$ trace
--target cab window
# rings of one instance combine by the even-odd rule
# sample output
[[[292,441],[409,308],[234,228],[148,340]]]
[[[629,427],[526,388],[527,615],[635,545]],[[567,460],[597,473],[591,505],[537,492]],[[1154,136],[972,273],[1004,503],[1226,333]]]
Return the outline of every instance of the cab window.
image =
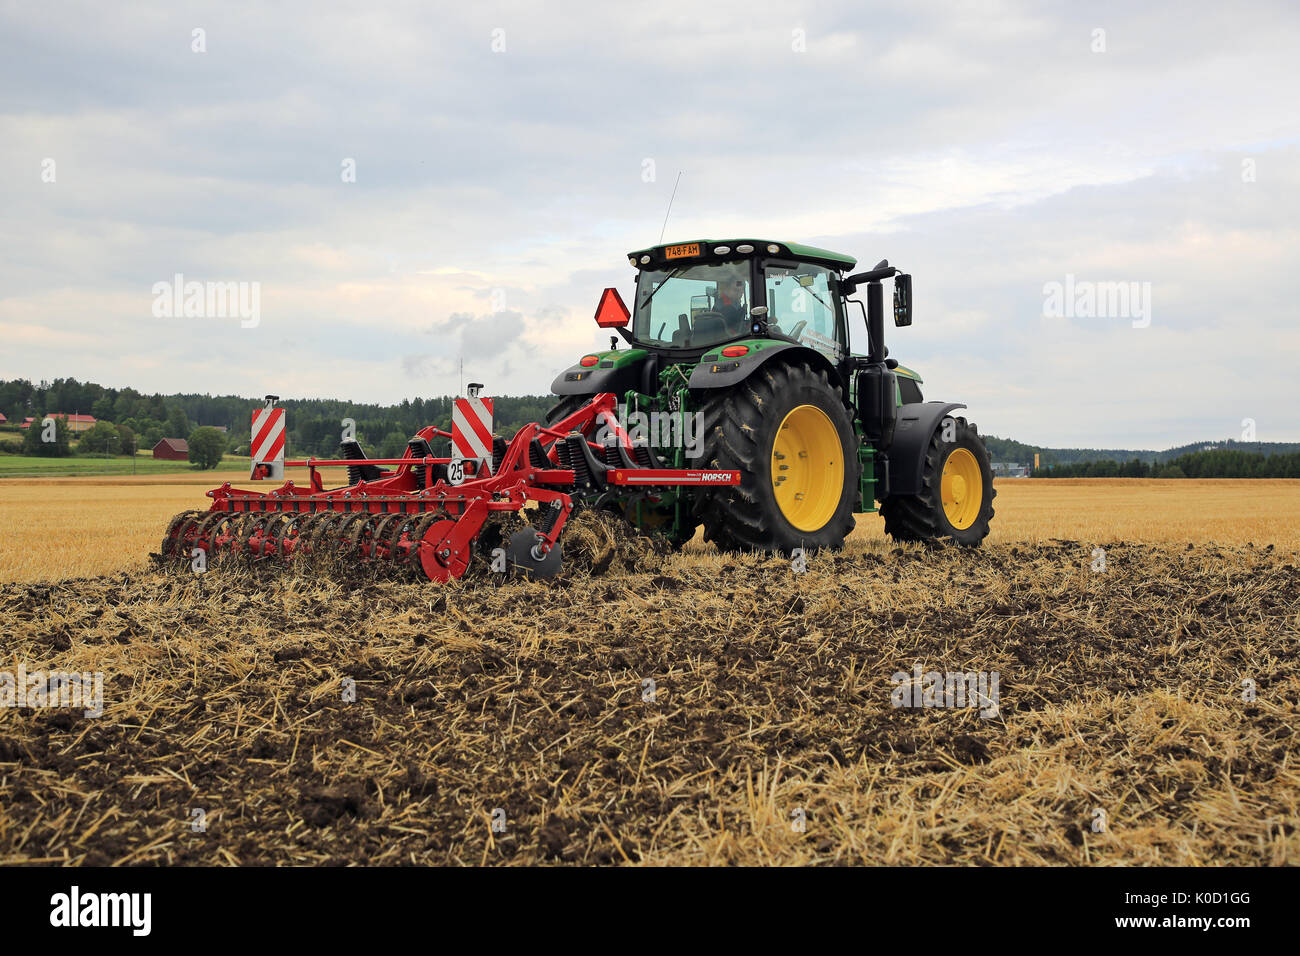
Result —
[[[669,270],[647,270],[639,272],[632,333],[638,343],[658,348],[698,348],[710,346],[744,334],[749,329],[750,278],[748,261],[695,265]]]
[[[901,404],[906,404],[921,403],[923,400],[921,391],[916,381],[900,375],[896,377],[899,393],[899,400]]]
[[[835,302],[835,274],[828,268],[808,264],[794,265],[771,265],[764,268],[769,323],[779,331],[834,358],[839,358],[842,353]]]

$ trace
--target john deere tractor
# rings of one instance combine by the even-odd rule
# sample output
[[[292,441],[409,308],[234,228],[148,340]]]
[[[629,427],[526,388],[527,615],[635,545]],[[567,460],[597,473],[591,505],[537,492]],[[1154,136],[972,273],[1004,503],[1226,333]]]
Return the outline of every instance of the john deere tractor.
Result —
[[[978,546],[989,532],[994,492],[988,452],[973,423],[953,414],[962,403],[923,400],[920,375],[890,357],[884,341],[883,280],[892,280],[894,325],[911,325],[911,278],[883,261],[868,271],[853,273],[855,258],[812,246],[754,238],[659,245],[629,254],[637,284],[630,311],[615,289],[605,289],[595,318],[599,326],[618,330],[609,350],[590,353],[555,379],[551,390],[562,398],[548,418],[555,424],[601,392],[615,394],[623,406],[620,424],[642,443],[641,462],[667,467],[739,470],[739,486],[610,491],[602,503],[645,531],[660,533],[675,543],[687,542],[703,524],[705,537],[724,549],[775,551],[840,547],[855,525],[854,513],[881,511],[887,534],[904,541],[948,540]],[[855,311],[866,321],[866,354],[853,354],[848,329]],[[864,289],[866,302],[851,297]]]

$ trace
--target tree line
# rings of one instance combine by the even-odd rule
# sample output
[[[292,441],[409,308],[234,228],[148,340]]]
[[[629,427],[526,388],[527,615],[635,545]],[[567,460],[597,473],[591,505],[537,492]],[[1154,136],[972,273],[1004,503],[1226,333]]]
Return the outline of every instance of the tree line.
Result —
[[[152,448],[161,438],[181,438],[201,444],[205,463],[218,453],[248,455],[252,411],[263,404],[260,398],[196,394],[147,395],[132,388],[114,389],[69,378],[36,384],[24,379],[0,381],[0,409],[14,426],[30,415],[39,424],[43,417],[80,413],[93,415],[98,422],[77,441],[76,454],[128,454]],[[1231,447],[1209,450],[1141,453],[1110,450],[1046,449],[988,435],[985,440],[993,460],[1032,464],[1034,452],[1039,452],[1041,465],[1034,477],[1223,477],[1300,477],[1300,452],[1295,444],[1225,443]],[[285,399],[277,404],[286,409],[287,453],[293,457],[335,457],[348,422],[369,457],[400,457],[410,437],[428,424],[450,431],[453,396],[407,399],[394,405],[349,402],[335,399]],[[493,398],[495,433],[509,438],[524,423],[542,420],[559,399],[550,395]],[[24,434],[24,454],[63,455],[75,453],[62,423],[55,443],[41,442],[31,429]],[[225,426],[225,433],[206,426]]]
[[[1033,471],[1033,477],[1058,478],[1300,478],[1300,452],[1265,455],[1227,449],[1214,449],[1183,454],[1165,463],[1135,459],[1124,462],[1108,460],[1050,465]]]
[[[137,448],[150,449],[163,437],[190,439],[201,426],[224,426],[228,431],[220,434],[224,453],[248,455],[252,412],[263,404],[261,399],[229,395],[215,396],[197,394],[145,395],[132,388],[114,389],[69,378],[36,384],[24,379],[0,381],[0,409],[14,426],[31,416],[38,425],[45,416],[57,417],[77,413],[94,415],[98,423],[80,437],[77,453],[130,454]],[[450,431],[454,396],[407,399],[396,405],[359,403],[330,399],[286,399],[277,403],[286,410],[286,437],[289,456],[298,457],[336,457],[345,429],[351,429],[369,457],[400,457],[410,437],[429,424]],[[493,397],[495,433],[509,437],[525,423],[542,420],[559,399],[549,396]],[[74,453],[61,422],[56,442],[42,442],[32,435],[30,451],[24,435],[24,454],[61,455]],[[213,441],[205,432],[204,443]]]

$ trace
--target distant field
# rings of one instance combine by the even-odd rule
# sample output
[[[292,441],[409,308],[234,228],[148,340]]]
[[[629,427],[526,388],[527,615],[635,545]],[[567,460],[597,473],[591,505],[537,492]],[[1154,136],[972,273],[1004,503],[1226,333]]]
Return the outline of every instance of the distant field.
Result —
[[[186,474],[196,475],[223,473],[248,473],[250,459],[227,456],[216,470],[206,472],[187,462],[164,461],[145,456],[138,457],[134,462],[129,458],[96,458],[75,456],[64,458],[0,455],[0,478],[76,476],[130,476],[134,473],[140,475]]]
[[[1204,543],[1274,545],[1285,550],[1300,550],[1300,480],[1009,479],[997,482],[996,513],[990,543],[1042,542],[1057,538],[1099,544],[1138,542],[1157,544]],[[184,510],[208,506],[204,491],[224,482],[265,490],[268,485],[244,482],[242,468],[202,473],[183,468],[167,474],[0,480],[0,581],[54,580],[111,573],[145,566],[149,553],[157,550],[170,516]],[[882,551],[890,547],[878,515],[861,515],[849,545],[850,551]],[[342,469],[322,474],[327,486],[342,484]],[[698,536],[688,551],[713,553]]]
[[[1289,550],[1300,550],[1300,479],[1007,479],[995,482],[997,493],[991,541],[1043,541],[1060,538],[1094,542],[1201,543],[1274,545]],[[876,521],[871,534],[880,533]]]

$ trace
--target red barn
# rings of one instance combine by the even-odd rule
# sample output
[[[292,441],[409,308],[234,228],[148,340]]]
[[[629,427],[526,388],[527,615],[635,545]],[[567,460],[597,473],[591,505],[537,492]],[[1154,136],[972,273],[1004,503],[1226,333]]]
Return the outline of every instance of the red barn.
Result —
[[[188,444],[185,439],[171,438],[163,438],[153,447],[153,459],[184,461],[188,461]]]
[[[97,421],[92,415],[49,413],[46,417],[57,419],[61,417],[67,420],[67,430],[74,433],[88,431]],[[35,423],[36,418],[29,416],[19,425],[19,429],[28,429]],[[3,421],[3,416],[0,416],[0,421]]]

